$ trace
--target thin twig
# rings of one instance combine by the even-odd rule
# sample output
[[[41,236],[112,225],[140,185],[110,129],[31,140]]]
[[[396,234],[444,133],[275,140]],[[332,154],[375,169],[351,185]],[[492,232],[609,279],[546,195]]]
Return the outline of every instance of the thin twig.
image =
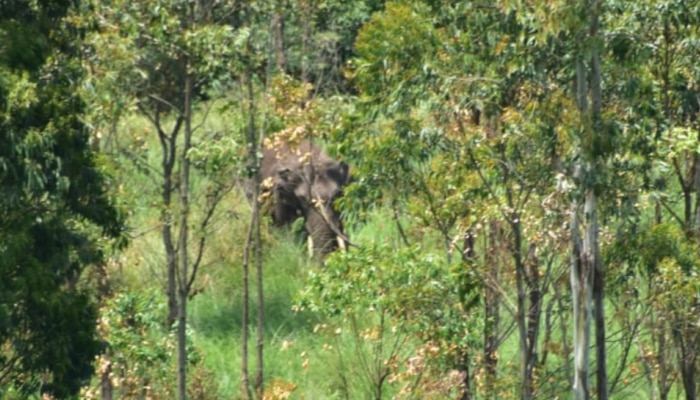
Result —
[[[183,114],[182,110],[181,110],[176,106],[170,102],[164,99],[159,96],[152,94],[148,94],[147,97],[151,99],[161,103],[165,105],[169,108],[174,111],[178,114]]]

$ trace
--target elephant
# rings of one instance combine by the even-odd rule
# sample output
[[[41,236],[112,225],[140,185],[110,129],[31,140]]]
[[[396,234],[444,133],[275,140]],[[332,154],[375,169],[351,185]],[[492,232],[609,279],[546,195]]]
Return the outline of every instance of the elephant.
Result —
[[[350,242],[343,230],[343,223],[339,213],[334,206],[334,202],[343,194],[343,188],[350,183],[349,165],[344,162],[335,160],[329,156],[318,146],[307,140],[303,140],[297,147],[284,143],[265,147],[259,170],[261,186],[261,198],[270,201],[265,212],[271,216],[274,225],[279,227],[291,225],[297,218],[303,217],[308,243],[309,255],[323,258],[329,253],[339,248],[344,250]]]

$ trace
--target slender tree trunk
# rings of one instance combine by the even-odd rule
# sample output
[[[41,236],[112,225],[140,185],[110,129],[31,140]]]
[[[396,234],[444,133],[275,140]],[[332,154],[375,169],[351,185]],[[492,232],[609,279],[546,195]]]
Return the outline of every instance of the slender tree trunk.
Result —
[[[168,309],[167,326],[172,327],[177,318],[178,311],[177,302],[177,255],[172,240],[172,216],[167,214],[166,219],[166,225],[164,225],[162,234],[164,245],[166,249],[166,264],[168,283],[167,281]],[[170,210],[164,212],[170,214]]]
[[[190,196],[190,165],[188,153],[192,145],[192,95],[194,78],[188,67],[189,60],[183,60],[185,74],[184,107],[184,142],[179,162],[180,166],[180,180],[179,184],[180,204],[180,217],[178,245],[179,255],[178,259],[179,267],[178,292],[179,296],[177,341],[178,345],[178,396],[180,400],[187,400],[187,381],[186,377],[187,367],[186,339],[187,317],[187,305],[189,290],[188,284],[189,280],[189,256],[188,252],[189,230]]]
[[[243,257],[243,267],[242,320],[242,343],[241,388],[242,396],[245,400],[253,398],[250,385],[249,370],[248,341],[249,339],[249,294],[250,288],[249,277],[250,273],[249,271],[251,247],[252,240],[254,233],[254,220],[252,216],[247,233]],[[254,203],[257,202],[258,189],[255,189],[255,196]]]
[[[516,320],[520,341],[520,355],[521,363],[520,368],[521,400],[529,400],[533,399],[533,379],[534,363],[530,349],[527,309],[528,309],[526,275],[525,265],[522,254],[522,235],[520,223],[520,217],[518,213],[514,212],[509,221],[512,230],[513,240],[510,251],[512,255],[516,271],[517,303]]]
[[[694,159],[693,164],[694,169],[693,174],[693,186],[695,194],[695,203],[694,216],[691,229],[695,238],[700,238],[700,156],[696,153],[692,155]],[[698,134],[698,143],[700,143],[700,131]]]
[[[168,300],[168,309],[167,326],[171,327],[174,323],[177,317],[178,310],[177,305],[177,256],[173,238],[172,194],[174,189],[173,178],[173,173],[176,154],[176,146],[177,134],[180,128],[178,123],[170,136],[166,135],[158,124],[158,120],[156,118],[156,125],[161,143],[162,151],[162,166],[163,172],[162,201],[163,201],[161,215],[162,224],[161,234],[166,255],[167,292]]]
[[[255,199],[253,203],[253,210],[251,223],[252,233],[252,244],[255,249],[256,259],[257,313],[257,344],[256,348],[257,362],[255,382],[255,388],[258,399],[263,399],[264,387],[264,365],[263,361],[264,351],[264,298],[263,275],[263,262],[262,245],[260,229],[260,205],[258,200],[260,183],[260,177],[259,173],[260,161],[258,155],[258,145],[261,141],[256,134],[255,114],[256,116],[255,97],[253,83],[250,77],[246,83],[248,95],[248,111],[249,115],[248,138],[248,142],[252,149],[250,154],[252,158],[254,178],[254,192]]]
[[[585,215],[588,220],[587,229],[587,241],[584,241],[584,252],[590,258],[589,265],[594,269],[593,276],[593,293],[595,316],[596,352],[596,385],[598,400],[608,400],[608,392],[606,342],[604,308],[604,270],[600,253],[598,234],[597,205],[596,195],[592,183],[588,183],[586,194]],[[591,58],[591,111],[592,135],[605,135],[602,123],[602,78],[600,52],[598,45],[593,46]],[[594,40],[599,38],[599,17],[601,10],[601,0],[591,0],[592,12],[591,30],[590,35]],[[597,155],[592,154],[588,156],[593,160],[591,166],[590,177],[596,176],[601,165],[593,159]]]
[[[250,399],[254,397],[250,385],[248,344],[249,338],[250,282],[250,269],[251,249],[254,240],[256,227],[257,214],[259,209],[259,181],[257,167],[257,147],[255,139],[255,131],[251,121],[254,121],[253,108],[253,104],[249,102],[249,121],[247,142],[249,154],[249,161],[252,166],[250,173],[253,180],[253,207],[252,214],[249,224],[244,249],[243,260],[242,319],[242,341],[241,392],[243,399]],[[252,73],[249,71],[243,83],[249,88],[252,83]],[[248,101],[253,101],[249,97]]]
[[[279,0],[276,5],[276,8],[272,20],[272,29],[274,46],[277,65],[278,70],[283,73],[287,73],[287,59],[285,51],[284,30],[284,10],[286,7],[284,0]]]
[[[590,279],[591,271],[587,268],[587,264],[584,259],[583,248],[581,241],[579,229],[579,209],[578,202],[574,201],[572,205],[571,218],[572,251],[570,276],[572,291],[573,315],[573,328],[574,372],[572,387],[575,400],[589,400],[589,393],[588,374],[589,356],[591,304],[591,290]]]
[[[660,400],[667,400],[671,388],[671,384],[669,384],[669,380],[668,365],[666,357],[667,347],[665,330],[661,329],[657,343],[657,353],[660,360],[659,365],[659,370],[657,379],[659,388],[659,396]]]
[[[311,35],[311,4],[303,1],[302,10],[302,32],[301,45],[302,49],[301,54],[301,81],[305,83],[309,82],[308,71],[308,47],[309,49],[308,43],[310,39]]]
[[[500,318],[499,313],[499,308],[500,296],[498,290],[495,289],[495,285],[499,285],[499,274],[500,268],[498,256],[498,248],[502,236],[500,225],[496,220],[489,223],[489,243],[487,253],[486,262],[487,274],[486,279],[491,283],[487,283],[484,288],[484,319],[484,355],[486,374],[486,384],[485,386],[490,393],[486,398],[491,398],[497,391],[494,385],[497,374]]]
[[[541,292],[539,286],[539,273],[535,256],[524,258],[521,251],[515,250],[514,257],[516,268],[516,275],[518,296],[517,323],[520,336],[521,370],[521,399],[528,400],[535,398],[534,374],[537,361],[537,344],[540,330],[541,310]],[[517,249],[521,249],[523,244],[521,227],[519,223],[514,223],[514,246],[518,246]],[[534,252],[534,247],[530,250]]]
[[[576,168],[575,177],[583,190],[584,200],[584,238],[581,244],[579,228],[579,204],[577,199],[572,203],[572,257],[571,276],[574,310],[574,337],[575,369],[573,386],[574,396],[577,399],[589,399],[588,373],[591,309],[591,301],[594,296],[596,337],[596,360],[597,394],[599,400],[607,400],[608,396],[606,361],[604,314],[604,281],[603,268],[599,250],[596,196],[593,183],[598,173],[600,154],[596,154],[598,148],[590,145],[578,151],[580,161]],[[576,63],[576,98],[583,129],[581,143],[603,143],[602,100],[600,57],[597,41],[599,37],[599,14],[601,10],[601,0],[586,0],[590,11],[589,30],[580,37],[581,52]],[[585,49],[591,52],[590,71],[585,67],[584,58]],[[592,48],[588,48],[588,43],[592,43]],[[592,107],[589,107],[589,94]]]
[[[687,344],[683,343],[683,337],[677,340],[680,351],[678,355],[681,372],[681,376],[685,393],[685,400],[696,400],[695,392],[696,394],[695,373],[695,358],[693,355],[691,350],[687,348]]]
[[[579,209],[580,205],[578,199],[574,199],[571,208],[571,236],[572,246],[570,276],[572,294],[573,316],[573,329],[574,371],[572,386],[574,400],[588,400],[590,395],[588,378],[591,309],[592,288],[591,281],[592,272],[589,267],[580,235]],[[583,61],[579,59],[576,64],[576,94],[578,107],[583,119],[588,110],[586,74]],[[587,173],[581,161],[575,166],[574,178],[580,182],[586,180],[581,176]],[[579,159],[582,155],[580,148],[578,151]]]
[[[162,148],[162,164],[163,172],[162,203],[161,219],[163,223],[162,228],[162,238],[166,255],[168,309],[167,326],[171,327],[175,322],[177,315],[177,284],[176,280],[177,262],[177,257],[172,235],[172,202],[173,180],[173,172],[175,157],[176,131],[169,137],[157,126]]]
[[[541,325],[542,303],[542,292],[540,288],[540,283],[539,260],[536,254],[536,246],[530,243],[530,248],[527,256],[525,260],[525,267],[528,296],[527,334],[527,360],[528,358],[527,371],[528,377],[530,384],[530,393],[533,399],[535,394],[534,379],[534,375],[538,357],[537,350]]]
[[[254,242],[256,250],[256,266],[257,288],[257,299],[258,303],[257,310],[257,363],[255,387],[258,394],[258,399],[263,399],[264,389],[264,308],[263,264],[262,245],[260,229],[260,217],[259,204],[255,205],[254,217],[255,231]]]
[[[606,358],[604,308],[604,285],[602,264],[600,257],[598,239],[598,230],[596,204],[596,197],[592,188],[586,195],[586,200],[584,208],[584,214],[588,220],[584,242],[584,255],[586,259],[587,268],[593,269],[593,280],[592,284],[595,315],[596,359],[596,386],[598,399],[608,399],[608,389],[606,363]]]
[[[690,326],[686,321],[676,318],[672,323],[674,327],[673,332],[673,339],[678,350],[677,354],[680,373],[685,393],[685,400],[696,400],[697,352],[697,333],[693,334],[691,332],[695,331],[695,328]]]
[[[179,292],[179,310],[177,334],[178,358],[178,396],[179,400],[186,400],[187,396],[187,380],[186,376],[187,372],[186,332],[187,291],[181,286]],[[180,268],[186,268],[184,263],[180,261]],[[181,250],[181,254],[188,252],[185,250]]]
[[[460,400],[471,400],[471,378],[469,366],[469,356],[468,349],[460,347],[458,357],[459,361],[458,366],[459,371],[464,375],[462,382],[462,386],[460,390],[461,395]],[[466,265],[473,263],[476,259],[475,242],[475,237],[472,230],[467,230],[464,235],[462,258],[462,262]]]

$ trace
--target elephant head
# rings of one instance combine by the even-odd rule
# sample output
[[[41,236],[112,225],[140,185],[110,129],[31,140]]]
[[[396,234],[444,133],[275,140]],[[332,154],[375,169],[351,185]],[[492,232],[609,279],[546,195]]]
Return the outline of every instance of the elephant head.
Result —
[[[278,226],[289,225],[299,217],[303,217],[309,241],[309,252],[321,257],[339,248],[344,248],[348,242],[340,215],[334,206],[335,200],[342,195],[343,189],[349,182],[349,167],[346,163],[332,159],[323,151],[308,141],[303,141],[298,147],[293,149],[286,145],[266,149],[262,160],[261,171],[263,182],[267,182],[266,186],[272,190],[272,204],[270,211],[274,224]]]

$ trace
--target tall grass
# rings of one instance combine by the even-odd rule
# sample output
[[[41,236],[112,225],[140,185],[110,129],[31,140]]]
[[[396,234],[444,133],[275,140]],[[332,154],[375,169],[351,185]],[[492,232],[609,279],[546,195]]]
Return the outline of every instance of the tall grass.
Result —
[[[342,360],[352,363],[357,361],[358,351],[371,351],[356,348],[354,337],[344,329],[338,329],[343,334],[327,336],[318,331],[326,322],[313,313],[293,311],[297,296],[304,287],[309,272],[323,267],[308,259],[305,253],[305,247],[289,230],[269,231],[265,241],[264,271],[265,311],[265,373],[268,384],[279,382],[294,383],[296,398],[319,399],[343,398],[345,380],[361,381],[362,377],[342,367]],[[230,260],[230,264],[220,266],[208,281],[205,290],[193,300],[190,306],[190,321],[195,332],[195,343],[203,350],[207,367],[216,372],[220,398],[232,398],[240,393],[241,346],[242,273],[240,260]],[[352,238],[364,242],[365,238],[389,240],[394,238],[390,233],[391,229],[379,221],[373,221],[350,233]],[[257,300],[251,295],[251,310],[257,308]],[[256,315],[252,315],[251,327],[256,325]],[[356,388],[363,386],[362,381],[351,384]],[[255,345],[253,338],[249,344],[251,350]],[[251,360],[251,370],[255,365],[256,360]]]
[[[264,223],[264,306],[265,374],[268,385],[293,384],[297,398],[341,398],[342,374],[337,365],[339,348],[330,345],[314,330],[324,322],[310,312],[295,312],[292,308],[296,296],[303,288],[309,271],[322,267],[306,257],[304,244],[288,230],[271,230]],[[241,392],[242,269],[241,265],[245,236],[250,216],[250,207],[240,187],[235,187],[225,198],[219,207],[207,235],[207,250],[194,288],[196,292],[188,307],[193,343],[202,353],[205,366],[212,372],[218,391],[216,398],[236,398]],[[152,127],[142,118],[131,116],[123,121],[119,129],[120,152],[112,157],[120,184],[118,196],[127,213],[132,239],[131,246],[118,256],[118,268],[110,272],[120,291],[151,292],[156,288],[165,297],[165,258],[160,230],[161,201],[160,196],[160,146]],[[221,113],[212,113],[202,128],[206,131],[235,135],[235,117]],[[349,234],[360,240],[389,240],[395,235],[382,221]],[[251,327],[256,327],[257,287],[251,287]],[[194,173],[195,201],[202,198],[196,191],[202,187],[206,178]],[[253,330],[249,346],[253,350],[256,334]],[[353,351],[348,350],[343,358],[350,359]],[[256,361],[252,356],[250,368],[254,369]]]

